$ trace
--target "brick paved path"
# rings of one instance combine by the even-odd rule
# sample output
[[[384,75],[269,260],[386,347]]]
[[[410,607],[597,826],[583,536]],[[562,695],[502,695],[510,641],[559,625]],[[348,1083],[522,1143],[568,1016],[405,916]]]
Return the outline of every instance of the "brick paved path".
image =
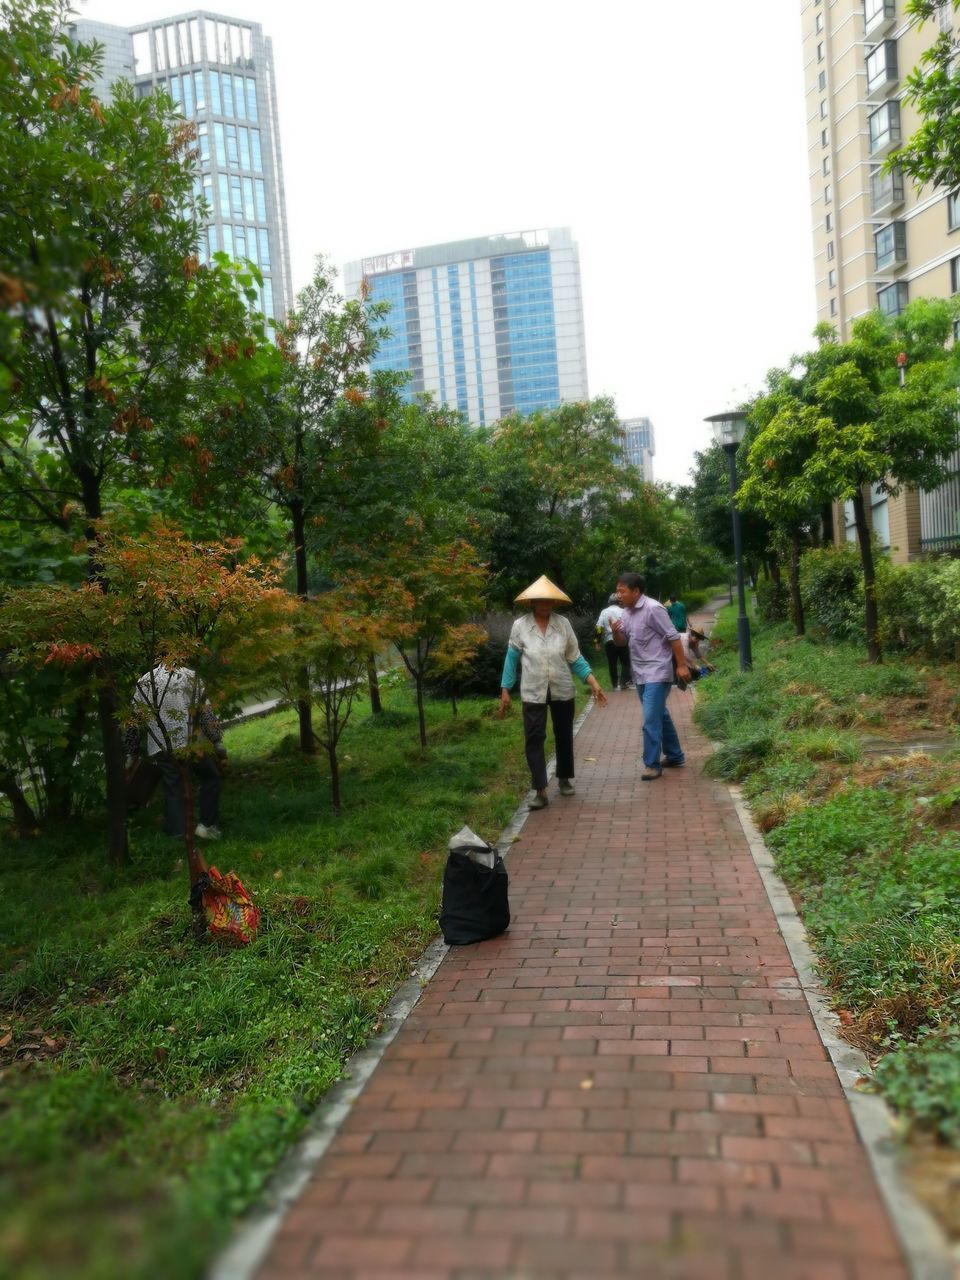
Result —
[[[623,691],[590,715],[577,738],[577,797],[562,800],[552,783],[550,808],[530,815],[508,860],[514,925],[502,939],[449,952],[281,1229],[257,1280],[547,1280],[628,1280],[904,1280],[907,1275],[834,1070],[812,1021],[725,787],[703,777],[700,767],[709,750],[690,724],[691,697],[674,692],[669,700],[688,754],[688,767],[649,785],[639,783],[640,717],[637,696]]]

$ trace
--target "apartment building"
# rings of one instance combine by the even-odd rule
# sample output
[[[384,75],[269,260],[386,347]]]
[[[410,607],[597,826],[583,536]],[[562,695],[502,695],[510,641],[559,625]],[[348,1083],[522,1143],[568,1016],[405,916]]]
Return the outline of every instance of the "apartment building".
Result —
[[[346,297],[357,298],[366,279],[370,300],[391,302],[387,323],[393,335],[382,344],[370,368],[407,371],[412,375],[404,393],[407,399],[428,392],[481,427],[511,413],[525,414],[588,397],[585,344],[578,248],[567,227],[492,235],[464,241],[400,250],[351,262],[343,267]]]
[[[282,321],[293,304],[272,45],[260,25],[200,10],[126,28],[84,19],[70,23],[70,37],[88,45],[95,41],[103,46],[103,67],[97,91],[106,100],[115,81],[126,78],[142,97],[160,87],[168,93],[184,116],[196,122],[200,169],[195,190],[206,199],[211,212],[201,239],[201,259],[222,250],[235,260],[251,260],[264,276],[260,303],[265,315]]]
[[[906,0],[801,0],[808,131],[808,147],[818,320],[834,324],[841,339],[847,339],[853,319],[875,308],[896,316],[914,296],[949,296],[960,291],[960,192],[916,187],[898,168],[883,173],[882,161],[918,127],[918,116],[904,100],[906,77],[939,33],[953,29],[953,4],[945,0],[936,19],[921,26],[905,16]],[[870,504],[873,531],[894,562],[903,563],[927,551],[960,546],[960,454],[956,477],[934,493],[908,492],[893,500],[874,490]],[[854,541],[852,504],[835,512],[835,542]]]

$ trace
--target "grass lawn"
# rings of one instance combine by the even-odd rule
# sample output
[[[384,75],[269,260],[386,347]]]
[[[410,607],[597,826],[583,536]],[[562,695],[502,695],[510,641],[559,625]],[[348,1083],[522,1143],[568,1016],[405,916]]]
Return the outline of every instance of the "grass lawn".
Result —
[[[735,610],[724,609],[715,630],[720,672],[699,685],[697,718],[704,731],[721,745],[709,765],[716,776],[739,781],[802,913],[847,1036],[874,1058],[877,1085],[903,1117],[905,1131],[960,1148],[960,733],[960,673],[894,655],[871,667],[858,647],[793,637],[790,626],[758,627],[754,634],[754,671],[742,675],[737,668]],[[937,754],[914,749],[920,739],[938,738]],[[960,1231],[960,1212],[955,1205],[953,1225]]]
[[[231,759],[221,804],[225,839],[211,851],[219,869],[236,869],[264,912],[261,935],[247,950],[223,951],[191,933],[182,848],[159,832],[160,796],[132,822],[133,864],[118,874],[105,866],[103,830],[94,819],[30,840],[8,842],[0,875],[0,966],[0,1274],[20,1280],[195,1277],[226,1238],[235,1216],[251,1204],[350,1053],[374,1032],[382,1009],[436,929],[439,883],[448,837],[465,823],[494,840],[528,786],[518,708],[503,722],[493,716],[494,700],[464,702],[454,718],[447,703],[428,702],[429,748],[420,752],[413,698],[405,689],[387,694],[381,717],[360,703],[342,741],[343,812],[331,810],[324,756],[308,762],[299,755],[292,711],[237,726],[226,734]]]

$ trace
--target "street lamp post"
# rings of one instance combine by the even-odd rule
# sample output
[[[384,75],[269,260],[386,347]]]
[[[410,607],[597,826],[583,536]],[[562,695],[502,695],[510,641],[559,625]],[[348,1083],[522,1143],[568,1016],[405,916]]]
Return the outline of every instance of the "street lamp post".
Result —
[[[734,410],[726,413],[714,415],[705,419],[711,426],[716,443],[722,447],[727,457],[739,609],[737,625],[740,668],[743,673],[752,670],[752,659],[749,621],[746,610],[740,517],[735,498],[737,488],[736,455],[746,431],[746,412]]]

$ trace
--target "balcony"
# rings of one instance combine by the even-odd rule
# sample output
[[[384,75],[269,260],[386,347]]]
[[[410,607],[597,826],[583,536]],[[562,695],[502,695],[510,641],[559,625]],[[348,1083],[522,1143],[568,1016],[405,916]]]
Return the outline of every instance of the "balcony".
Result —
[[[890,273],[907,261],[906,233],[906,224],[901,221],[893,221],[874,234],[877,273]]]
[[[866,0],[865,7],[865,36],[869,39],[878,39],[887,33],[894,25],[896,21],[896,7],[895,0]]]
[[[904,181],[901,166],[895,166],[888,174],[879,169],[874,170],[870,177],[871,211],[876,216],[892,211],[904,203]]]
[[[897,86],[899,75],[898,68],[897,45],[896,40],[884,40],[875,46],[867,55],[865,60],[867,80],[867,97],[873,100],[879,100],[887,96]]]
[[[870,151],[871,158],[879,159],[901,142],[901,128],[900,105],[894,98],[883,104],[868,116],[868,124]]]

